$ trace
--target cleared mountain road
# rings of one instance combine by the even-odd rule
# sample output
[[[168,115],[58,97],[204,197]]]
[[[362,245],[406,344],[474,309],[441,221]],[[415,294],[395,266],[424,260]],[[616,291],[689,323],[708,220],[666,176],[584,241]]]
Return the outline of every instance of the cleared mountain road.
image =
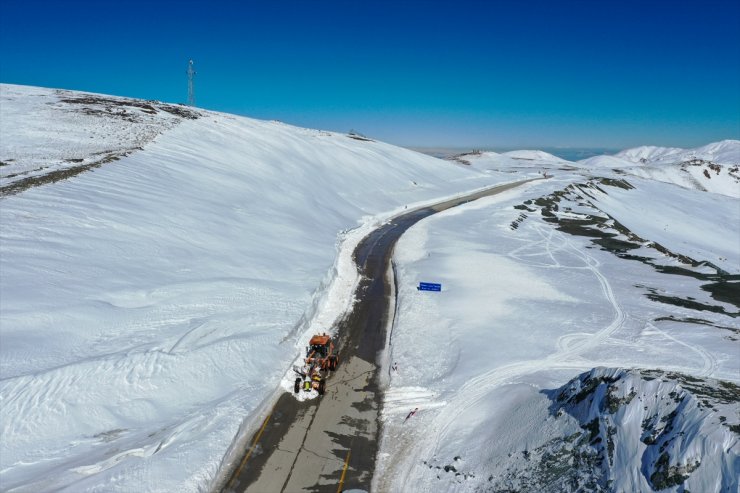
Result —
[[[378,420],[381,401],[378,358],[386,345],[388,321],[394,292],[390,261],[395,243],[407,229],[422,219],[444,210],[517,187],[531,179],[490,188],[406,213],[385,224],[367,236],[355,249],[354,255],[361,277],[355,294],[357,301],[337,326],[339,366],[327,382],[326,395],[316,399],[300,402],[289,393],[282,394],[247,444],[239,461],[229,464],[230,475],[220,490],[224,492],[339,492],[352,489],[370,491],[378,445]]]

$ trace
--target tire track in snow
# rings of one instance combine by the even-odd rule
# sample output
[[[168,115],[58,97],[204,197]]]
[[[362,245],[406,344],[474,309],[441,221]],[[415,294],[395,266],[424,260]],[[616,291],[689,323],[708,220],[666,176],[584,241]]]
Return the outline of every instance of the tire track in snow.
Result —
[[[600,263],[587,252],[583,251],[563,234],[553,229],[544,230],[545,226],[537,225],[535,227],[543,240],[536,243],[545,245],[546,254],[557,264],[557,268],[570,269],[587,269],[595,276],[599,283],[602,293],[614,311],[613,319],[606,327],[575,342],[558,341],[556,352],[544,358],[519,362],[495,368],[470,379],[459,388],[437,416],[432,418],[440,431],[426,436],[416,447],[406,449],[411,456],[407,463],[413,467],[420,462],[421,456],[434,456],[439,452],[440,444],[448,442],[452,428],[465,410],[475,405],[489,394],[491,390],[524,375],[545,370],[571,370],[584,371],[593,367],[593,361],[578,361],[578,356],[603,342],[622,327],[627,316],[619,304],[608,280],[599,270]],[[586,265],[570,267],[562,266],[555,258],[552,252],[566,250]],[[562,240],[553,251],[553,237]],[[531,246],[531,245],[514,250],[515,254]],[[407,469],[404,473],[409,474],[412,469]],[[575,334],[569,334],[570,339]]]
[[[672,336],[668,333],[660,329],[651,323],[647,323],[646,327],[651,330],[656,332],[670,340],[691,350],[697,353],[702,358],[702,365],[701,369],[691,371],[697,375],[695,376],[706,377],[710,376],[718,370],[719,364],[715,356],[710,353],[700,346],[694,346],[684,342]]]

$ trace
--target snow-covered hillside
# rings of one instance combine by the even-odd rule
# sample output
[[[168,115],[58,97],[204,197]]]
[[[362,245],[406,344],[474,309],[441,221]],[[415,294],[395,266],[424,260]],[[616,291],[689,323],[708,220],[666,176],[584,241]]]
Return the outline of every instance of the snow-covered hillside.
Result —
[[[699,378],[684,374],[657,370],[619,370],[598,368],[581,375],[549,395],[553,402],[549,410],[556,419],[568,415],[576,420],[583,434],[550,444],[538,451],[542,462],[536,470],[559,460],[564,468],[572,465],[570,458],[557,457],[558,451],[582,460],[576,469],[581,484],[595,483],[599,489],[615,491],[637,491],[662,490],[679,486],[688,491],[736,491],[740,485],[737,470],[740,459],[740,418],[737,406],[740,399],[740,386],[730,382]]]
[[[449,160],[481,170],[486,171],[492,170],[513,172],[520,168],[525,169],[534,169],[541,170],[553,166],[569,166],[571,163],[558,157],[543,151],[520,150],[502,153],[498,153],[491,151],[475,151],[451,156]]]
[[[2,131],[2,154],[0,158],[0,194],[16,193],[30,187],[61,180],[117,160],[145,146],[161,133],[173,127],[183,120],[198,118],[201,114],[183,106],[92,94],[18,86],[3,84],[0,88],[0,123]]]
[[[419,205],[486,186],[545,175],[551,177],[427,218],[402,237],[394,255],[399,300],[386,360],[398,365],[385,369],[382,441],[375,483],[379,491],[595,490],[620,487],[627,491],[737,491],[738,439],[740,220],[737,140],[690,150],[645,148],[573,163],[539,151],[473,152],[445,161],[363,138],[148,101],[2,84],[0,88],[0,488],[5,491],[203,491],[212,487],[224,456],[243,422],[255,427],[310,332],[329,328],[349,305],[357,277],[350,253],[363,236],[387,218]],[[442,282],[441,293],[417,292],[418,281]]]
[[[740,204],[737,197],[650,179],[609,167],[566,167],[537,162],[552,177],[430,217],[412,228],[400,239],[394,254],[399,297],[388,359],[397,367],[386,372],[388,382],[382,416],[383,436],[375,487],[381,491],[396,491],[411,483],[420,491],[736,491],[740,460],[740,322]],[[419,281],[442,283],[442,293],[416,291]],[[517,174],[523,169],[500,161],[501,169]],[[500,170],[489,161],[487,170]]]
[[[733,165],[740,165],[740,140],[724,140],[696,148],[691,149],[645,146],[629,149],[619,152],[615,156],[634,163],[647,164],[675,164],[697,160],[708,161],[716,164]]]
[[[537,170],[544,172],[555,170],[581,169],[586,172],[597,169],[610,170],[617,170],[624,175],[632,175],[677,185],[685,188],[722,194],[740,198],[740,140],[726,140],[693,149],[668,148],[647,146],[626,150],[613,155],[599,155],[575,162],[567,161],[542,151],[515,151],[500,153],[489,151],[474,151],[449,157],[451,161],[485,172],[497,173],[501,172],[514,173],[524,170]]]
[[[477,412],[467,409],[461,414],[475,439],[468,443],[452,438],[452,446],[421,463],[422,482],[438,491],[557,491],[622,492],[677,491],[733,492],[738,490],[737,464],[740,459],[740,442],[737,437],[740,421],[737,411],[740,389],[736,384],[657,370],[630,370],[598,368],[582,373],[556,389],[538,391],[528,384],[507,384],[490,398],[481,399],[486,408]]]
[[[0,156],[4,196],[0,199],[0,373],[0,431],[0,482],[3,490],[195,491],[209,486],[242,421],[270,397],[303,343],[304,332],[314,324],[325,329],[348,303],[355,274],[347,253],[371,226],[404,206],[493,184],[491,176],[393,146],[327,132],[198,110],[183,117],[162,109],[168,105],[62,91],[0,85]],[[9,189],[21,176],[38,176],[96,161],[111,152],[117,157],[76,174],[51,176],[55,179],[28,182],[22,189]]]

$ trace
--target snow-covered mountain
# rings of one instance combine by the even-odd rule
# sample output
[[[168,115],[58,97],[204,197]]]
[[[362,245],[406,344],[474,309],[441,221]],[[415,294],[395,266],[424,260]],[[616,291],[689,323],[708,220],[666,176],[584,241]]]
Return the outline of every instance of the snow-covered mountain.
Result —
[[[516,150],[503,153],[502,155],[510,157],[517,160],[540,161],[556,163],[560,162],[567,163],[567,161],[544,151],[536,150]]]
[[[594,156],[577,162],[579,165],[587,169],[600,168],[607,168],[609,169],[634,167],[635,163],[626,159],[616,156],[603,155],[599,156]]]
[[[398,300],[388,359],[399,369],[390,371],[382,414],[383,435],[375,486],[379,491],[397,491],[412,483],[418,491],[736,491],[740,457],[740,396],[737,391],[740,372],[740,207],[736,196],[639,176],[631,169],[581,165],[577,167],[552,166],[546,169],[550,178],[430,217],[405,233],[395,248]],[[442,292],[434,295],[415,290],[420,281],[442,283]],[[635,396],[630,405],[612,409],[607,403],[629,398],[634,388]],[[506,162],[499,161],[500,170],[517,171]],[[719,175],[726,183],[735,184],[733,176]],[[720,400],[705,397],[711,390]]]
[[[565,166],[573,164],[547,152],[536,150],[519,150],[500,153],[489,151],[473,151],[452,156],[448,159],[454,162],[473,167],[473,168],[485,171],[510,171],[519,168],[525,168],[540,169],[552,166]]]
[[[624,150],[616,154],[615,156],[634,163],[649,164],[679,164],[683,162],[698,160],[708,161],[713,163],[734,166],[740,165],[740,140],[725,140],[692,149],[658,147],[654,146],[645,146]]]
[[[639,147],[623,150],[616,154],[617,157],[633,163],[640,163],[644,164],[662,158],[670,158],[686,150],[680,148],[649,146],[641,146]]]
[[[628,173],[674,184],[687,188],[710,191],[740,198],[740,140],[725,140],[693,149],[669,148],[646,146],[626,150],[608,158],[613,161],[611,167],[629,167]],[[596,160],[582,163],[590,166],[596,163],[606,166],[609,162]]]
[[[0,314],[0,413],[0,483],[3,490],[195,491],[209,486],[242,421],[272,394],[302,345],[305,330],[326,329],[347,305],[356,274],[351,262],[352,246],[375,224],[404,206],[493,184],[493,177],[394,146],[339,134],[146,101],[28,87],[0,85]]]
[[[474,151],[449,157],[451,161],[485,172],[504,172],[515,173],[525,169],[538,170],[545,173],[552,169],[557,170],[581,169],[588,173],[593,169],[618,170],[623,174],[643,177],[695,190],[708,191],[740,198],[740,140],[726,140],[693,149],[670,148],[646,146],[626,150],[613,155],[601,155],[574,162],[567,161],[542,151],[513,151],[505,153],[498,153],[490,151]]]
[[[553,402],[550,410],[556,418],[574,418],[583,432],[549,444],[533,452],[532,463],[541,462],[531,469],[546,469],[559,460],[564,468],[573,465],[573,461],[580,461],[571,478],[562,478],[562,485],[566,486],[569,480],[585,486],[596,483],[592,491],[637,491],[662,490],[679,486],[688,491],[736,491],[740,485],[737,470],[740,453],[740,418],[737,407],[740,396],[740,386],[733,383],[656,370],[621,370],[598,368],[579,376],[551,394]],[[520,481],[523,475],[513,474],[512,478]],[[535,482],[541,477],[536,474],[532,478]]]
[[[725,491],[738,469],[737,394],[738,368],[737,277],[740,273],[738,183],[732,156],[738,141],[726,141],[692,151],[701,164],[669,160],[670,151],[638,151],[615,157],[626,166],[571,163],[539,151],[466,154],[455,164],[368,139],[150,101],[1,84],[0,91],[0,487],[5,491],[204,491],[213,485],[223,458],[243,420],[258,419],[311,331],[329,328],[348,306],[358,276],[350,258],[354,245],[380,222],[409,208],[477,188],[527,178],[551,177],[432,217],[416,225],[400,241],[395,252],[399,301],[388,360],[398,363],[396,371],[386,368],[383,438],[375,481],[378,490],[459,491],[524,488],[516,478],[531,478],[557,492],[569,477],[583,488],[637,485],[645,492],[668,484],[668,491]],[[443,291],[430,296],[413,288],[422,280],[443,282]],[[549,465],[550,483],[543,484],[540,465]],[[416,405],[421,411],[406,423],[402,418]],[[560,457],[559,449],[579,452]]]
[[[480,413],[464,413],[473,438],[469,443],[452,438],[454,446],[422,461],[415,479],[425,485],[419,490],[458,491],[587,491],[591,492],[626,491],[676,491],[729,492],[738,490],[737,462],[740,452],[738,437],[740,421],[737,411],[740,389],[736,384],[658,370],[633,370],[596,368],[578,375],[558,388],[537,392],[528,385],[510,384],[496,394],[500,401],[487,400],[485,411],[494,411],[485,420]]]

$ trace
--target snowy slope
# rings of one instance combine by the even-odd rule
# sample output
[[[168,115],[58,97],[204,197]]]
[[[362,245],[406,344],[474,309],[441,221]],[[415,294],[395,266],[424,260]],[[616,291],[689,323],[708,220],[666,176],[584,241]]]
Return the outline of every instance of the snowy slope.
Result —
[[[740,272],[740,210],[736,197],[686,189],[601,168],[562,171],[552,168],[553,178],[438,214],[414,226],[400,239],[394,254],[399,295],[388,358],[399,370],[386,369],[387,381],[382,417],[383,433],[375,486],[379,491],[398,491],[413,483],[416,491],[682,491],[736,491],[738,469],[740,354],[738,279]],[[598,374],[618,378],[619,399],[637,393],[632,405],[612,412],[602,405],[607,386],[589,388],[591,407],[556,397],[570,388],[576,396],[583,388],[569,381],[602,366]],[[685,382],[719,378],[710,387],[735,389],[718,403],[695,390],[691,399],[664,372],[680,373]],[[421,281],[442,283],[442,293],[419,292],[414,287]],[[659,383],[652,374],[622,372],[623,368],[658,369]],[[656,432],[654,444],[642,442],[648,429]],[[683,399],[678,405],[672,393]]]
[[[523,169],[530,169],[538,171],[552,167],[560,167],[572,165],[572,163],[545,152],[543,151],[522,150],[502,153],[498,153],[491,151],[474,151],[453,156],[448,159],[484,171],[507,171]]]
[[[551,394],[553,402],[550,411],[557,417],[568,415],[576,419],[580,428],[588,433],[573,441],[571,454],[587,458],[578,471],[598,480],[605,491],[639,491],[662,490],[678,486],[690,491],[737,491],[739,486],[737,473],[740,460],[740,416],[736,405],[740,398],[740,387],[734,383],[694,377],[678,373],[652,370],[621,370],[598,368],[579,376]],[[634,467],[639,459],[640,467]]]
[[[116,160],[143,147],[158,135],[184,120],[197,118],[199,113],[185,107],[157,102],[66,91],[0,84],[0,134],[3,140],[0,158],[0,193],[17,192],[34,185],[56,181]]]
[[[657,147],[653,146],[644,146],[625,150],[617,153],[616,157],[635,163],[650,164],[671,164],[694,160],[700,160],[709,161],[716,164],[740,165],[740,140],[726,140],[691,149]]]
[[[740,165],[717,164],[707,161],[697,160],[699,161],[686,161],[675,164],[667,164],[651,166],[634,167],[624,171],[628,174],[651,179],[657,181],[675,184],[684,188],[715,193],[740,198]]]
[[[503,153],[502,155],[510,157],[517,160],[534,161],[553,163],[568,163],[570,162],[546,152],[538,150],[516,150]]]
[[[616,154],[617,157],[636,164],[640,163],[644,164],[664,158],[672,159],[677,155],[685,151],[685,150],[681,148],[650,146],[642,146],[624,150]]]
[[[37,160],[52,171],[93,160],[100,151],[116,151],[118,158],[60,181],[36,183],[0,198],[0,335],[1,407],[0,482],[4,491],[197,491],[208,487],[245,416],[258,416],[258,408],[275,390],[312,324],[328,324],[346,307],[356,274],[344,253],[374,224],[403,206],[493,184],[491,176],[393,146],[332,133],[200,110],[194,120],[161,110],[163,103],[152,103],[155,113],[129,100],[123,108],[119,98],[3,85],[0,158],[17,172],[34,172]],[[108,113],[107,107],[136,113],[135,121]],[[4,174],[2,185],[12,184],[14,178]]]
[[[693,149],[670,148],[650,146],[644,146],[622,151],[613,156],[596,156],[576,162],[576,165],[585,169],[620,169],[623,174],[633,175],[673,184],[686,188],[703,191],[707,191],[740,198],[740,140],[725,140]]]
[[[572,164],[538,151],[466,154],[466,167],[366,139],[153,102],[0,84],[0,484],[4,491],[201,491],[211,486],[222,460],[243,420],[256,424],[311,330],[328,328],[349,304],[357,274],[351,263],[352,247],[373,227],[406,207],[505,181],[551,174],[556,176],[440,214],[416,225],[398,243],[395,259],[400,293],[388,361],[398,362],[398,371],[387,369],[383,437],[375,481],[380,491],[471,491],[520,487],[519,478],[542,478],[538,464],[554,464],[547,474],[573,470],[572,463],[547,462],[575,435],[583,467],[575,479],[597,487],[611,478],[630,491],[689,475],[690,491],[725,491],[737,469],[737,418],[728,414],[738,397],[714,401],[686,383],[699,378],[715,389],[738,384],[740,353],[736,278],[740,270],[740,214],[734,158],[737,141],[727,141],[684,152],[648,150]],[[601,412],[611,384],[633,400],[615,413]],[[609,451],[590,442],[617,436],[615,466],[587,469],[609,458]],[[656,393],[680,395],[687,403],[678,411],[665,399],[637,406]],[[441,281],[444,291],[433,294],[416,291],[418,281]],[[657,450],[634,435],[638,428],[656,431]],[[661,428],[663,420],[675,422],[688,438]],[[616,368],[662,369],[655,374]],[[403,420],[413,407],[421,408],[414,418]],[[588,374],[605,384],[590,387]]]
[[[603,156],[594,156],[577,162],[577,164],[587,169],[600,168],[620,168],[633,167],[634,163],[626,159],[615,156],[601,155]]]

